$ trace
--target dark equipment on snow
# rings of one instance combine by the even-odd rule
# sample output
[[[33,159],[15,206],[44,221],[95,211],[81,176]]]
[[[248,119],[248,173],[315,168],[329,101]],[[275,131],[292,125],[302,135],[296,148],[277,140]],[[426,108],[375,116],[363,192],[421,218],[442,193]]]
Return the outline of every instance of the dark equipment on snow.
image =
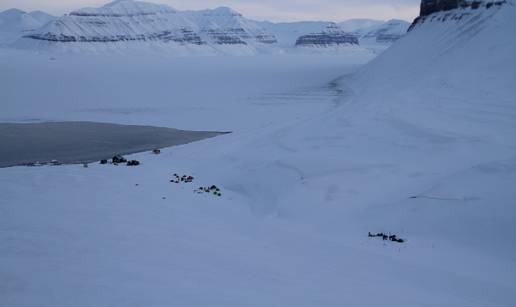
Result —
[[[373,233],[369,232],[368,235],[369,238],[373,238],[377,237],[382,238],[383,241],[387,241],[387,240],[398,243],[402,243],[406,242],[406,240],[399,238],[395,235],[387,235],[383,233],[371,234]]]
[[[127,161],[123,156],[119,155],[115,155],[112,159],[112,163],[115,164],[122,163],[126,163]]]

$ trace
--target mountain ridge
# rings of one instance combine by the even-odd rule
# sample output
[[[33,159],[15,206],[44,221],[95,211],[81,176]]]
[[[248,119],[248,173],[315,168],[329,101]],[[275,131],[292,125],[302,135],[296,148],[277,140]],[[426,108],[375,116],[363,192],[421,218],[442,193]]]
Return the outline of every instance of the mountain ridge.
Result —
[[[213,9],[178,11],[167,5],[131,0],[117,0],[97,8],[82,8],[60,17],[24,35],[14,46],[21,48],[29,48],[89,50],[109,49],[124,45],[124,49],[133,47],[142,48],[158,45],[163,49],[169,49],[186,55],[192,49],[209,54],[229,53],[234,54],[281,53],[300,46],[324,48],[332,46],[353,46],[360,45],[362,38],[367,38],[369,44],[379,43],[387,46],[403,35],[407,31],[403,27],[388,40],[379,38],[380,33],[389,32],[389,22],[363,19],[349,20],[341,23],[345,29],[341,28],[339,24],[331,22],[308,22],[286,23],[259,22],[247,18],[231,8],[222,6]],[[68,44],[90,44],[77,48],[67,48]]]

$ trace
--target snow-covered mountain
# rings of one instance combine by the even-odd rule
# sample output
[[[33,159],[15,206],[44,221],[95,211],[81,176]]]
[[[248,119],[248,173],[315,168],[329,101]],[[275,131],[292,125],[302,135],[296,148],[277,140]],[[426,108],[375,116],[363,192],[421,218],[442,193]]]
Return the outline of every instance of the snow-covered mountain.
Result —
[[[168,6],[129,0],[117,0],[99,8],[87,8],[74,11],[50,23],[31,34],[27,35],[21,44],[25,46],[37,45],[35,47],[65,48],[74,43],[74,48],[78,45],[84,48],[102,49],[113,45],[124,46],[137,46],[141,48],[158,46],[187,54],[192,52],[211,53],[225,52],[230,50],[235,53],[255,53],[276,43],[275,37],[238,13],[229,8],[223,7],[211,10],[193,11],[177,11]]]
[[[346,21],[338,23],[328,22],[303,22],[279,23],[261,22],[259,25],[275,35],[278,39],[279,45],[289,47],[297,45],[297,41],[302,37],[319,36],[324,36],[328,32],[341,36],[343,35],[347,37],[351,34],[358,39],[358,44],[370,47],[376,45],[380,49],[384,49],[406,34],[409,27],[410,23],[400,20],[395,20],[385,21],[366,19],[351,19]],[[318,44],[318,47],[324,46],[326,44]]]
[[[363,19],[351,20],[338,24],[330,22],[307,22],[285,23],[258,22],[246,18],[239,13],[227,7],[197,11],[178,11],[168,6],[131,0],[117,0],[98,8],[84,8],[72,12],[44,25],[34,23],[32,27],[37,30],[11,36],[11,41],[18,37],[24,36],[14,44],[18,47],[34,49],[67,50],[90,50],[94,51],[111,50],[158,49],[182,55],[199,54],[247,54],[287,52],[301,47],[317,47],[316,52],[336,47],[359,45],[364,37],[370,43],[392,43],[406,31],[402,21],[385,22]]]
[[[34,11],[29,13],[16,9],[12,9],[0,12],[0,45],[11,43],[20,38],[21,36],[30,34],[35,30],[41,27],[47,23],[55,19],[55,17],[40,11]]]

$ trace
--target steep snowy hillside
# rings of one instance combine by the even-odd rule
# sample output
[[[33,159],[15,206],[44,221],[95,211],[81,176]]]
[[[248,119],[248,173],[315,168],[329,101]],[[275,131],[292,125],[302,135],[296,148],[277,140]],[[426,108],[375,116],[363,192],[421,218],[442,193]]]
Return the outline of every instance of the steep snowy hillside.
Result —
[[[437,1],[441,5],[438,9],[428,12],[423,2],[421,17],[416,22],[410,33],[373,61],[361,72],[343,84],[357,94],[339,114],[329,116],[321,128],[343,138],[338,141],[343,147],[341,163],[345,165],[364,166],[371,162],[378,165],[365,171],[371,173],[369,183],[378,186],[364,188],[362,197],[375,199],[363,203],[363,221],[367,226],[404,232],[411,238],[412,243],[428,247],[426,258],[435,265],[464,278],[465,283],[453,286],[448,294],[468,302],[461,305],[476,305],[511,306],[515,300],[514,285],[510,276],[515,274],[516,247],[507,241],[507,234],[516,233],[516,190],[512,187],[516,181],[516,39],[513,32],[516,27],[516,9],[514,1],[468,1],[457,7],[445,5],[455,1]],[[356,177],[343,175],[339,179],[350,183],[349,188],[360,194]],[[493,291],[474,291],[482,284]],[[383,166],[391,170],[379,176]],[[377,193],[386,186],[390,186],[383,195]],[[444,253],[432,260],[433,252]],[[480,258],[484,258],[486,267],[481,264]],[[454,305],[448,301],[444,305]]]
[[[100,50],[113,47],[157,48],[170,49],[180,53],[189,54],[194,53],[214,54],[227,52],[239,54],[255,53],[267,47],[276,43],[276,38],[245,18],[240,14],[228,8],[219,8],[212,10],[179,12],[167,6],[130,0],[118,0],[99,8],[88,8],[75,11],[60,18],[26,37],[20,45],[52,48],[57,49],[87,49]]]
[[[40,11],[36,11],[28,13],[17,9],[11,9],[1,12],[0,13],[0,45],[12,43],[21,37],[29,34],[49,22],[55,19],[55,17]]]
[[[339,84],[344,96],[337,108],[326,114],[282,128],[261,138],[253,145],[226,153],[237,158],[239,167],[229,174],[226,184],[247,197],[255,210],[313,225],[322,238],[333,238],[330,244],[345,244],[342,255],[331,261],[331,271],[340,270],[342,277],[310,287],[310,294],[323,292],[328,306],[512,306],[516,300],[516,247],[509,238],[516,232],[516,102],[516,35],[516,8],[513,2],[474,1],[472,5],[432,12],[419,19],[412,31],[354,76],[342,78]],[[367,238],[368,231],[396,234],[408,239],[407,245],[395,245]],[[306,259],[312,269],[318,261],[326,263],[336,250],[328,248],[319,259],[311,254]],[[340,285],[332,292],[328,287]]]

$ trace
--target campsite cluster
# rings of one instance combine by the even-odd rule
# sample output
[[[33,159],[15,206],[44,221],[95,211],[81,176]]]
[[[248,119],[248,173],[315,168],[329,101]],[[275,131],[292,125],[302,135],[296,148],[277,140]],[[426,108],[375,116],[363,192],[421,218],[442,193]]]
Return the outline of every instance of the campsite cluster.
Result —
[[[136,160],[131,160],[129,161],[120,155],[115,155],[110,161],[106,160],[101,160],[100,163],[104,165],[110,163],[114,165],[124,164],[124,163],[128,166],[136,166],[140,165],[140,162]],[[200,187],[193,191],[197,194],[210,194],[214,196],[221,197],[222,195],[220,188],[214,185],[208,187]],[[183,183],[187,184],[193,182],[195,178],[193,176],[184,174],[185,175],[180,175],[174,172],[173,177],[170,181],[172,183],[179,184]],[[157,155],[161,153],[160,149],[156,149],[151,152]]]
[[[178,184],[181,183],[192,183],[195,177],[187,175],[179,176],[179,175],[175,173],[174,175],[173,173],[174,179],[170,180],[170,182]]]
[[[110,159],[103,159],[98,162],[102,165],[107,165],[109,164],[117,166],[120,165],[135,166],[139,166],[141,163],[137,160],[128,160],[121,155],[117,154]],[[199,194],[209,194],[217,197],[221,197],[222,195],[220,188],[215,185],[211,185],[213,186],[201,187],[194,190],[194,193]],[[169,182],[177,184],[183,183],[187,184],[193,182],[195,178],[190,175],[180,175],[174,172],[173,177]],[[29,163],[25,165],[29,166],[60,165],[63,164],[56,160],[53,160],[49,162],[41,162]],[[151,152],[157,155],[161,154],[161,149],[155,149]],[[86,163],[82,163],[84,168],[88,168],[90,164]]]
[[[213,185],[209,187],[200,187],[193,191],[197,194],[210,194],[219,197],[223,196],[222,195],[221,190],[215,185]],[[189,175],[183,175],[181,176],[176,173],[172,176],[175,177],[169,181],[172,183],[178,184],[183,183],[191,183],[194,181],[194,177]]]
[[[196,192],[198,194],[212,194],[215,196],[221,197],[222,195],[220,190],[217,186],[213,185],[210,187],[200,187],[196,190],[193,192]]]

